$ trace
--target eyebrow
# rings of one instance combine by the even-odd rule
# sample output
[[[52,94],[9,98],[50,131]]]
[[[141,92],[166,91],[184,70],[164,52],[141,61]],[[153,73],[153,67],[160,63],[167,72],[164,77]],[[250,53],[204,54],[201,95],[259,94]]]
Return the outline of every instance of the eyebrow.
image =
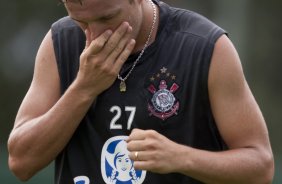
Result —
[[[121,9],[118,9],[116,10],[115,11],[101,16],[95,19],[87,21],[78,19],[70,16],[70,18],[71,18],[76,21],[87,24],[88,22],[95,21],[103,21],[108,20],[118,15],[119,13],[120,15]]]

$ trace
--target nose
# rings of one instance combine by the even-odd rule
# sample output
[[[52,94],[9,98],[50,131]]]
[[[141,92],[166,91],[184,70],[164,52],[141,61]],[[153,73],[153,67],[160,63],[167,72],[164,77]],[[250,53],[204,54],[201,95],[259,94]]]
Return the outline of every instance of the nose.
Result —
[[[112,26],[105,25],[97,23],[90,23],[86,26],[88,27],[86,28],[89,32],[91,36],[91,40],[94,40],[95,39],[103,33],[108,30],[112,30],[113,32],[114,28],[113,30]]]

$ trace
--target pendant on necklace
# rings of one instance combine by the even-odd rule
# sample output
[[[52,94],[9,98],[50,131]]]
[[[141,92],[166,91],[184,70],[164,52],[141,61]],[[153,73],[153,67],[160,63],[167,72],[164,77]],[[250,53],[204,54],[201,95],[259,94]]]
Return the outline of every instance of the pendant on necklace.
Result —
[[[121,81],[120,84],[120,92],[126,92],[126,85],[125,81]]]

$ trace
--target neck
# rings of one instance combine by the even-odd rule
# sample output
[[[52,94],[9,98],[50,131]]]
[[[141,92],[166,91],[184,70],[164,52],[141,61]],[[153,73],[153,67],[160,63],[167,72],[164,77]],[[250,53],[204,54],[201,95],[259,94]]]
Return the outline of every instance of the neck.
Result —
[[[156,29],[154,29],[156,25],[154,24],[158,21],[155,19],[159,16],[155,15],[157,14],[157,10],[154,4],[153,6],[151,1],[150,4],[153,10],[153,18],[149,19],[148,18],[148,22],[150,19],[151,25],[149,31],[145,31],[149,33],[147,33],[147,39],[144,39],[144,36],[140,37],[142,38],[140,42],[138,43],[142,43],[142,48],[141,50],[136,47],[135,52],[139,50],[141,51],[139,55],[135,61],[134,62],[131,68],[125,77],[123,79],[118,73],[118,79],[121,80],[120,87],[120,92],[125,92],[126,90],[126,84],[125,82],[134,69],[137,63],[141,58],[143,55],[145,50],[151,42],[152,43],[155,39],[157,31],[153,31]],[[142,29],[140,29],[139,34],[140,35],[142,35]],[[144,21],[142,19],[141,22],[143,22],[143,25],[144,25]],[[142,26],[143,28],[148,26],[146,26]],[[145,18],[147,17],[144,17],[145,21],[146,20]],[[143,41],[143,39],[145,40],[147,41]],[[145,13],[144,15],[146,15]],[[138,40],[137,38],[136,40]],[[144,9],[145,11],[145,8]]]
[[[136,45],[133,51],[133,53],[135,53],[140,51],[143,49],[146,42],[148,38],[150,32],[152,28],[153,21],[154,15],[154,11],[152,6],[150,0],[145,0],[143,1],[142,2],[142,12],[144,16],[144,17],[142,20],[141,28],[136,39]],[[149,40],[149,45],[153,43],[155,40],[157,33],[159,22],[159,10],[157,6],[158,5],[154,5],[156,9],[156,20],[153,32],[152,33],[150,41]]]

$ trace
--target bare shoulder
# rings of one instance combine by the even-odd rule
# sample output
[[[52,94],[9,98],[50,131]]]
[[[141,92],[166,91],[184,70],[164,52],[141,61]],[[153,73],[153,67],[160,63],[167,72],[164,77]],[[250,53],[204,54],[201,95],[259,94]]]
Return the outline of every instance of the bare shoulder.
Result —
[[[269,144],[268,133],[265,122],[259,107],[245,79],[240,59],[235,48],[232,43],[226,35],[222,35],[216,42],[210,68],[208,86],[211,105],[214,116],[221,135],[229,147],[230,148],[257,147],[270,149]]]
[[[52,37],[51,31],[49,31],[44,38],[38,50],[37,55],[35,60],[35,64],[33,78],[29,89],[21,105],[16,118],[15,126],[19,126],[25,122],[29,120],[37,117],[41,115],[50,109],[59,98],[60,94],[60,84],[58,71],[55,54],[53,46]]]
[[[222,35],[217,41],[215,45],[211,63],[209,77],[209,87],[215,88],[216,87],[222,87],[220,86],[224,84],[219,85],[219,83],[226,83],[223,85],[231,84],[231,82],[237,83],[237,85],[235,86],[233,85],[228,87],[238,87],[244,84],[245,81],[243,71],[238,53],[232,43],[226,35]],[[232,79],[235,81],[230,81]],[[228,81],[227,79],[226,77],[228,77]]]

